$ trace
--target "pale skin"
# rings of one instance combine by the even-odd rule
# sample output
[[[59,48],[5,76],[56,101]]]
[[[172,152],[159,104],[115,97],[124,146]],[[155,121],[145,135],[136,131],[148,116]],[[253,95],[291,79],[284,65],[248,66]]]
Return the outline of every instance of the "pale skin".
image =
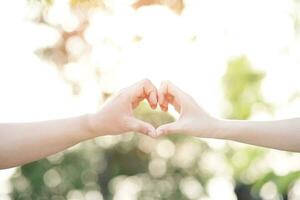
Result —
[[[139,132],[155,137],[155,128],[150,124],[134,118],[133,111],[142,100],[146,99],[154,110],[157,105],[157,91],[154,85],[148,80],[143,80],[122,90],[113,98],[104,105],[100,111],[94,114],[89,114],[77,117],[65,119],[49,121],[29,123],[16,123],[0,124],[0,169],[8,168],[28,163],[61,151],[78,143],[98,136],[111,135],[115,135],[131,131]]]
[[[167,134],[173,134],[182,133],[193,136],[205,138],[213,138],[230,140],[266,147],[283,150],[300,152],[300,118],[274,121],[260,122],[229,120],[223,120],[217,119],[211,116],[200,107],[192,97],[181,90],[169,81],[163,81],[158,91],[153,84],[148,80],[143,80],[122,90],[113,98],[105,104],[99,112],[72,118],[49,121],[30,123],[16,123],[0,124],[0,132],[1,136],[0,145],[0,169],[8,168],[28,163],[45,157],[63,150],[85,140],[100,136],[111,135],[115,135],[131,131],[143,133],[152,137],[156,137]],[[163,125],[156,129],[150,124],[135,118],[133,115],[133,111],[144,98],[148,101],[150,106],[155,109],[158,103],[163,111],[168,111],[168,105],[171,104],[180,115],[179,119],[175,122]]]
[[[158,91],[159,105],[163,111],[168,111],[168,104],[173,105],[175,109],[180,115],[179,119],[175,122],[163,125],[157,129],[157,135],[182,133],[198,137],[207,138],[212,138],[230,140],[265,147],[289,151],[300,152],[300,118],[282,120],[272,121],[261,121],[257,122],[253,121],[225,120],[221,120],[213,117],[203,110],[192,97],[184,92],[169,81],[163,81]]]

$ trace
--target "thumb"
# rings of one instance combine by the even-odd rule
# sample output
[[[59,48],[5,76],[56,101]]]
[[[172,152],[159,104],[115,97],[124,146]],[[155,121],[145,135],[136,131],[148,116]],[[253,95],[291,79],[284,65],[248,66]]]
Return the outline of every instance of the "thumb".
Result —
[[[128,123],[130,131],[131,130],[137,132],[143,133],[143,134],[151,136],[151,137],[155,137],[156,135],[156,131],[154,127],[150,124],[141,120],[134,118],[130,118]]]
[[[170,134],[175,134],[179,132],[180,132],[180,127],[178,122],[172,122],[174,123],[170,123],[162,125],[156,129],[156,132],[157,136],[165,135]]]

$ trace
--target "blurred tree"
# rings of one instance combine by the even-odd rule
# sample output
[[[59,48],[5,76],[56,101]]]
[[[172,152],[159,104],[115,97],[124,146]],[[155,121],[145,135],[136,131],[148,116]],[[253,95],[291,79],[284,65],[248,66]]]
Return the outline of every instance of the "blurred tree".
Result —
[[[223,77],[223,85],[225,98],[229,104],[229,108],[225,115],[225,118],[234,119],[248,119],[252,114],[252,107],[257,103],[264,103],[262,98],[260,94],[260,88],[261,82],[264,77],[264,73],[253,70],[248,59],[244,55],[236,58],[229,61],[227,69]],[[252,193],[252,188],[251,184],[244,183],[243,178],[249,169],[264,155],[264,151],[257,149],[245,148],[238,151],[231,149],[227,152],[227,157],[229,164],[233,169],[236,182],[235,190],[238,200],[256,200],[260,199],[258,193]]]
[[[70,0],[70,3],[72,7],[81,7],[79,8],[86,7],[94,8],[99,7],[103,7],[101,8],[105,7],[105,5],[103,1],[104,0]]]
[[[227,70],[223,78],[223,82],[225,97],[230,105],[230,108],[225,117],[232,119],[248,119],[252,114],[254,106],[258,104],[267,111],[272,111],[272,106],[264,101],[260,92],[261,83],[264,77],[263,73],[252,69],[249,61],[245,56],[241,56],[229,61]],[[256,200],[261,199],[260,193],[265,185],[269,183],[274,184],[278,193],[279,199],[287,200],[289,190],[292,184],[299,179],[299,171],[294,171],[284,176],[278,176],[270,169],[267,170],[257,178],[250,181],[245,179],[251,172],[256,165],[263,162],[267,152],[260,148],[255,148],[247,147],[238,151],[230,148],[226,155],[229,163],[233,170],[236,182],[236,186],[235,191],[238,199],[243,200],[247,199],[252,200]]]
[[[255,200],[262,199],[260,194],[265,185],[273,182],[278,192],[278,199],[286,199],[291,187],[299,178],[299,171],[291,172],[284,176],[277,175],[269,166],[265,166],[263,173],[257,170],[257,166],[264,166],[267,152],[260,148],[252,148],[247,146],[238,149],[228,145],[221,148],[215,149],[195,138],[177,135],[154,140],[146,136],[131,133],[125,135],[100,137],[80,144],[68,150],[38,161],[19,167],[11,178],[12,190],[10,198],[20,200],[38,199],[53,200],[76,199],[125,199],[126,195],[131,195],[132,199],[172,199],[172,200],[209,198],[211,184],[216,178],[225,177],[230,180],[228,184],[233,184],[235,194],[238,200]],[[260,89],[261,83],[264,77],[263,73],[252,69],[251,64],[244,55],[229,61],[223,80],[225,98],[231,108],[226,112],[225,117],[233,119],[248,119],[253,113],[253,107],[258,105],[269,109],[269,105],[263,100]],[[86,47],[85,52],[90,50],[89,44],[84,40],[83,33],[88,26],[87,11],[94,8],[107,9],[105,1],[99,0],[70,0],[73,15],[81,22],[75,30],[67,31],[60,25],[54,25],[47,20],[47,13],[55,0],[29,0],[29,2],[42,4],[40,12],[33,21],[53,28],[60,33],[60,39],[52,46],[37,50],[37,54],[55,65],[63,74],[66,64],[77,61],[81,57],[72,57],[66,47],[69,40],[74,37],[80,37]],[[154,111],[143,103],[135,112],[136,116],[157,126],[175,120],[171,116],[165,113]],[[184,8],[184,0],[168,1],[146,0],[138,0],[132,6],[137,9],[143,6],[157,4],[163,4],[180,14]],[[80,94],[81,81],[69,80],[64,77],[73,87],[74,94]],[[97,80],[101,78],[99,68],[95,67],[93,72]],[[213,185],[214,192],[219,192],[217,186]],[[105,93],[105,97],[110,95]]]
[[[297,0],[292,1],[294,2],[294,10],[291,14],[291,18],[292,17],[294,21],[294,25],[295,31],[298,37],[300,36],[300,1],[298,0]]]
[[[41,3],[47,5],[51,5],[52,4],[54,0],[27,0],[29,4],[35,3],[39,2],[37,3]]]
[[[138,199],[147,199],[151,198],[160,199],[187,199],[188,194],[182,189],[185,180],[190,180],[185,177],[195,177],[190,179],[196,184],[198,191],[198,196],[202,195],[203,186],[209,179],[210,175],[206,174],[203,170],[199,169],[197,160],[209,149],[205,144],[192,138],[188,138],[181,136],[176,136],[159,140],[155,140],[148,137],[131,133],[126,135],[101,137],[81,144],[73,148],[73,150],[60,153],[38,161],[20,167],[11,179],[13,190],[11,197],[15,199],[23,200],[28,199],[74,199],[71,195],[77,194],[77,200],[93,191],[99,195],[103,195],[103,199],[112,199],[117,192],[116,188],[116,184],[122,184],[122,181],[127,180],[136,181],[136,184],[140,183],[139,193],[137,195]],[[141,119],[145,119],[157,126],[163,123],[173,122],[173,118],[166,113],[153,111],[147,106],[143,104],[139,108],[136,113],[137,117]],[[180,154],[186,150],[193,151],[189,158],[187,163],[182,163],[186,158],[179,159]]]
[[[164,5],[166,6],[177,13],[180,14],[184,8],[184,1],[182,0],[138,0],[133,4],[133,8],[137,9],[144,6],[153,5]]]
[[[34,0],[29,1],[33,4],[37,4],[40,8],[39,13],[32,19],[35,23],[44,25],[49,27],[55,30],[60,33],[59,38],[52,46],[48,46],[44,48],[37,49],[35,53],[42,59],[54,64],[61,73],[65,81],[71,85],[73,90],[73,94],[76,95],[80,94],[81,90],[81,83],[77,80],[73,80],[68,78],[64,72],[66,65],[70,63],[75,63],[79,61],[81,57],[72,55],[72,49],[68,48],[68,44],[69,44],[76,39],[76,41],[80,41],[82,46],[83,52],[81,52],[81,55],[87,54],[91,51],[91,47],[86,41],[84,37],[84,33],[89,24],[88,22],[87,15],[88,11],[95,6],[105,8],[101,0],[93,1],[78,1],[74,0],[70,1],[71,7],[72,7],[71,14],[79,23],[75,30],[67,30],[60,24],[53,24],[48,18],[49,11],[54,0],[40,1]],[[101,74],[99,68],[96,66],[93,68],[96,79],[99,79]]]
[[[223,84],[224,88],[225,98],[228,102],[230,106],[225,116],[226,118],[233,119],[248,119],[251,115],[253,106],[258,105],[269,108],[269,106],[263,99],[260,93],[261,82],[265,75],[261,72],[256,71],[252,69],[249,60],[245,56],[241,56],[237,58],[229,61],[227,70],[223,78]]]

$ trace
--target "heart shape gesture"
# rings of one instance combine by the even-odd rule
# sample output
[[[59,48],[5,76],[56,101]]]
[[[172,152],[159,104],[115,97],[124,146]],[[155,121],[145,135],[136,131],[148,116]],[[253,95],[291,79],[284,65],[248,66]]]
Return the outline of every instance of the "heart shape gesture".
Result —
[[[88,120],[88,125],[89,129],[92,134],[91,137],[109,134],[119,134],[125,132],[133,131],[138,132],[154,137],[167,134],[185,133],[191,135],[205,137],[213,137],[213,128],[216,127],[216,120],[208,115],[194,100],[192,97],[181,90],[169,81],[163,81],[158,91],[150,80],[145,79],[145,80],[140,81],[133,85],[120,91],[116,96],[103,106],[103,108],[97,113],[89,115]],[[173,105],[178,113],[180,113],[179,119],[175,122],[163,125],[155,129],[151,124],[135,118],[132,111],[146,98],[150,106],[154,109],[156,108],[158,103],[163,111],[167,112],[169,104]]]

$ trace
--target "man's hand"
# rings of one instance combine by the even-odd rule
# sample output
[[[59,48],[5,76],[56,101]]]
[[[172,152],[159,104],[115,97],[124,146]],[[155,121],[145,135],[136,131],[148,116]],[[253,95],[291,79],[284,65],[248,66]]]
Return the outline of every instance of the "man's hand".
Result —
[[[179,119],[175,122],[163,125],[157,128],[156,132],[158,136],[165,134],[172,134],[181,133],[195,136],[204,137],[215,137],[216,129],[218,124],[218,120],[212,117],[205,112],[195,101],[192,97],[181,90],[174,85],[169,81],[163,81],[158,91],[158,98],[159,104],[162,110],[166,112],[168,111],[168,104],[173,105],[175,109],[180,115]]]
[[[135,118],[133,115],[133,111],[139,104],[142,100],[147,99],[150,105],[154,110],[157,106],[157,91],[156,87],[152,84],[150,80],[145,79],[145,80],[140,81],[133,85],[120,91],[118,95],[105,104],[103,108],[99,112],[88,116],[88,128],[92,133],[94,137],[97,136],[109,134],[118,134],[131,131],[139,132],[150,136],[155,137],[156,135],[156,130],[152,125],[148,123]]]

